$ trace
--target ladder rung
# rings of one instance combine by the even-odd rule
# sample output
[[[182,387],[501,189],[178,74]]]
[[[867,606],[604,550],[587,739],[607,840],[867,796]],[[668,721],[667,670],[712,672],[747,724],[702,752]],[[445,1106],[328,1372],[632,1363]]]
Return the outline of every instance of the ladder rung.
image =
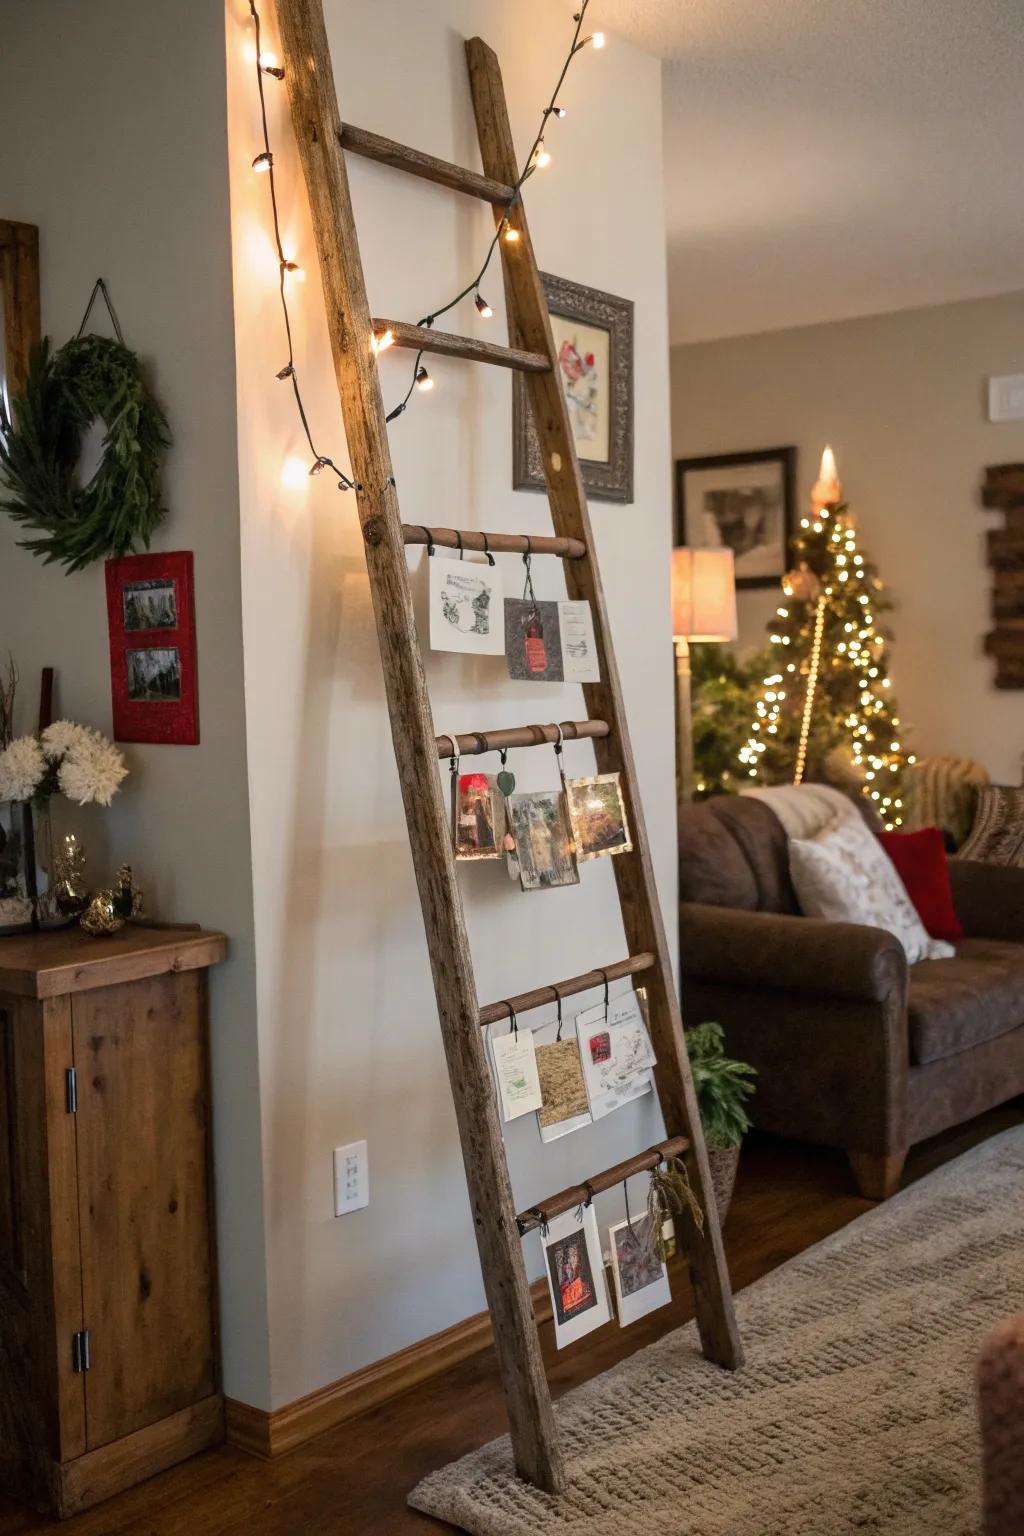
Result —
[[[538,724],[526,726],[453,736],[442,735],[435,738],[439,760],[453,756],[453,741],[457,756],[474,755],[505,749],[553,744],[558,741],[559,726],[554,724],[542,725]],[[607,722],[599,719],[576,722],[561,722],[562,738],[566,740],[607,737],[611,732]]]
[[[682,1155],[690,1146],[690,1140],[682,1135],[664,1141],[588,1179],[585,1184],[575,1184],[540,1202],[528,1210],[517,1214],[516,1220],[521,1236],[540,1226],[543,1222],[589,1201],[592,1195],[614,1187],[632,1175],[653,1169],[665,1159]]]
[[[514,194],[512,187],[486,176],[349,124],[343,124],[338,138],[342,148],[419,177],[492,203],[504,205],[510,202]]]
[[[376,335],[381,336],[390,330],[394,346],[496,365],[527,373],[550,372],[551,365],[547,356],[444,332],[437,331],[430,327],[388,319],[374,318],[371,323]]]
[[[647,951],[614,963],[603,969],[598,969],[485,1006],[480,1010],[479,1021],[482,1027],[508,1018],[510,1005],[517,1015],[572,995],[584,992],[601,985],[606,979],[610,982],[651,969],[656,963],[654,955]]]
[[[581,541],[573,538],[516,534],[483,533],[471,531],[403,524],[403,537],[406,545],[425,545],[431,542],[441,547],[458,549],[461,545],[464,549],[476,552],[515,553],[546,554],[566,559],[582,559],[586,554],[586,545]]]

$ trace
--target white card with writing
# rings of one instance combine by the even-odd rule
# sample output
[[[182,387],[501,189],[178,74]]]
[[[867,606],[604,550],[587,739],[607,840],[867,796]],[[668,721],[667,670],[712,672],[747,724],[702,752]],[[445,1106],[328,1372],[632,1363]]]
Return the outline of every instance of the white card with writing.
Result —
[[[602,1003],[576,1017],[576,1025],[582,1067],[593,1119],[597,1120],[651,1090],[655,1056],[635,992],[631,990],[611,1002],[607,1011]]]
[[[535,1045],[532,1031],[526,1028],[491,1037],[491,1049],[502,1112],[506,1123],[541,1108],[542,1096],[536,1061]]]
[[[600,671],[590,603],[585,600],[561,600],[558,605],[564,681],[576,683],[595,682],[600,681]]]
[[[447,559],[436,555],[428,558],[429,582],[430,640],[431,649],[481,655],[505,655],[504,598],[500,567],[467,560]]]

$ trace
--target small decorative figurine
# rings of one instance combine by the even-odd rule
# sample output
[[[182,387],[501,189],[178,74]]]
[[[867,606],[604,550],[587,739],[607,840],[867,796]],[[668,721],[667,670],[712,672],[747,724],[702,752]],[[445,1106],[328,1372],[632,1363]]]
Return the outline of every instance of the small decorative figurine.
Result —
[[[92,898],[80,919],[80,926],[86,933],[97,937],[108,936],[118,931],[124,924],[125,919],[118,915],[115,906],[115,895],[110,891],[99,891]]]
[[[122,864],[117,871],[116,884],[113,892],[114,908],[117,915],[126,920],[141,916],[144,897],[142,890],[135,886],[132,868],[129,864]]]
[[[59,912],[67,918],[73,918],[81,914],[89,903],[88,890],[85,879],[86,851],[75,834],[68,834],[60,842],[54,854],[54,875],[53,898]]]

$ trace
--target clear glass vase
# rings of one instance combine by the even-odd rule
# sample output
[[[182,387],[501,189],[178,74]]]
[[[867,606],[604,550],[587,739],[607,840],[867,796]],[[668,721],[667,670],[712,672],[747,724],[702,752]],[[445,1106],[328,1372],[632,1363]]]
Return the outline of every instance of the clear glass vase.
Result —
[[[64,920],[51,898],[53,859],[53,838],[50,799],[39,801],[0,803],[0,933],[22,932],[56,925]]]

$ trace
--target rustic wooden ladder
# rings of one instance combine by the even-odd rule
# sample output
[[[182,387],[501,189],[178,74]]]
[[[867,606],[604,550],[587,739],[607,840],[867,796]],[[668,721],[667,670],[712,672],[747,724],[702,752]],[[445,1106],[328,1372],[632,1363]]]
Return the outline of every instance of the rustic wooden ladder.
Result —
[[[506,215],[519,240],[500,243],[512,346],[502,347],[370,316],[342,148],[489,202],[498,225],[505,217],[518,172],[497,56],[477,37],[466,44],[472,95],[485,174],[481,175],[341,123],[321,0],[278,0],[285,75],[311,206],[333,355],[366,555],[393,737],[482,1269],[519,1473],[549,1492],[564,1487],[565,1476],[521,1247],[523,1232],[588,1197],[582,1186],[563,1191],[516,1215],[482,1026],[507,1016],[507,1004],[479,1005],[438,761],[452,754],[453,739],[435,734],[411,597],[405,545],[426,542],[426,533],[402,524],[389,449],[382,393],[371,338],[389,328],[396,344],[521,370],[541,446],[556,538],[531,540],[532,550],[564,559],[568,595],[590,603],[603,681],[584,686],[587,721],[562,723],[564,738],[592,737],[599,772],[620,772],[635,849],[613,859],[629,958],[605,967],[607,978],[644,975],[666,1141],[588,1180],[591,1192],[607,1188],[671,1155],[682,1155],[706,1220],[702,1236],[689,1215],[676,1222],[689,1265],[704,1355],[725,1367],[736,1368],[743,1359],[661,914],[585,497],[554,352],[549,316],[520,197]],[[462,754],[556,741],[552,724],[459,737],[453,747]],[[483,549],[480,533],[433,529],[436,544]],[[510,999],[517,1013],[553,1001],[556,989],[550,985]],[[556,983],[562,997],[599,985],[603,974],[596,971]],[[487,534],[492,551],[525,549],[524,537]]]

